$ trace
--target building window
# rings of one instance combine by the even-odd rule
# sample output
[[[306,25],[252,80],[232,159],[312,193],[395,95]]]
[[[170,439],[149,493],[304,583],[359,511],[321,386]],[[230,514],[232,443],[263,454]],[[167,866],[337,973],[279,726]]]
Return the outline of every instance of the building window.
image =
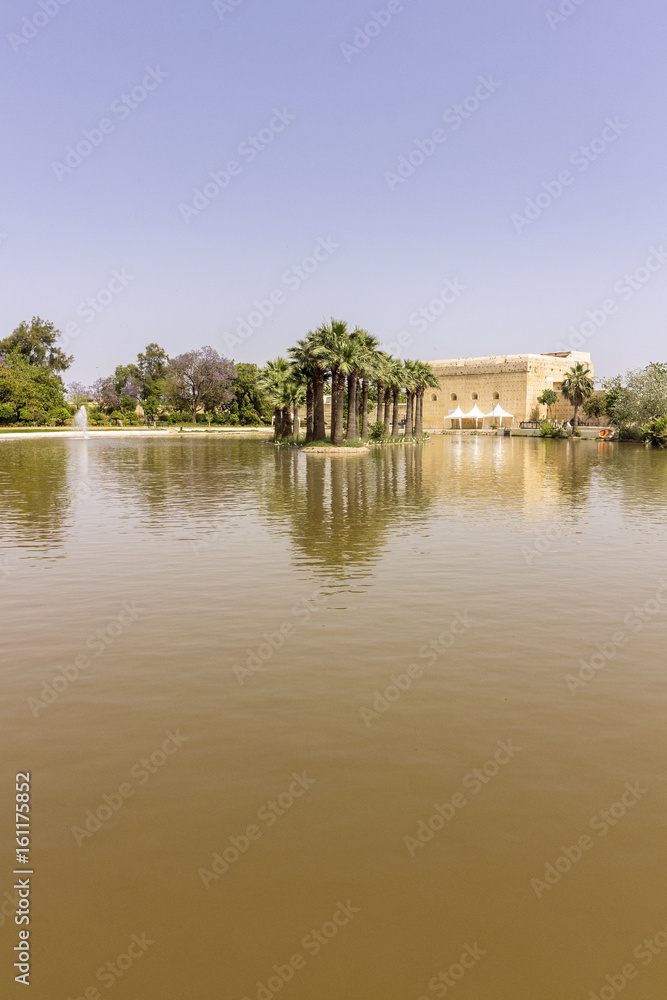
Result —
[[[456,393],[452,393],[450,397],[451,401],[457,401],[457,395]]]
[[[499,401],[500,397],[499,393],[495,392],[493,394],[493,400]]]
[[[436,394],[432,394],[431,397],[431,401],[437,401],[438,398]]]
[[[472,399],[474,400],[478,400],[479,397],[477,393],[473,391],[472,395]]]

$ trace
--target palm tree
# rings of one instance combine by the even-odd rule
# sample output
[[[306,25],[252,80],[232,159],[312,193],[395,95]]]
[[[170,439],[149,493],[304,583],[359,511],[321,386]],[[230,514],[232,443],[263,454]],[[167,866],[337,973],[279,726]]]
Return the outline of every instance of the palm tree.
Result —
[[[423,401],[426,388],[440,388],[440,382],[431,365],[426,362],[416,361],[413,368],[415,382],[416,404],[416,416],[414,430],[414,435],[420,438],[423,434]]]
[[[397,437],[399,434],[399,396],[405,382],[405,374],[402,362],[398,359],[392,359],[389,366],[387,382],[393,405],[391,437]],[[387,408],[385,404],[385,414]]]
[[[369,436],[368,398],[371,380],[375,377],[378,367],[378,351],[379,341],[366,331],[358,331],[361,351],[363,356],[359,373],[361,378],[361,436],[362,440],[367,440]]]
[[[404,380],[406,391],[406,414],[405,437],[412,437],[414,424],[414,405],[417,386],[417,368],[418,362],[406,359],[404,362]]]
[[[288,349],[288,353],[301,382],[305,387],[306,415],[306,443],[315,439],[314,428],[314,404],[315,394],[314,385],[315,371],[318,366],[315,350],[314,336],[311,331],[306,339],[298,340],[296,346]]]
[[[354,370],[357,363],[356,355],[357,349],[350,336],[346,322],[332,318],[331,323],[320,328],[321,342],[321,356],[326,367],[330,371],[332,379],[332,413],[331,444],[342,445],[344,425],[344,393],[347,376]]]
[[[365,353],[362,339],[366,332],[356,327],[350,335],[350,343],[354,350],[350,360],[351,368],[347,376],[348,404],[348,415],[346,433],[346,440],[358,440],[359,436],[359,375],[365,359]]]
[[[375,362],[375,373],[374,378],[377,395],[377,407],[376,422],[386,422],[383,412],[383,404],[385,397],[387,367],[391,359],[387,353],[382,351],[377,351]]]
[[[296,385],[294,378],[293,366],[283,357],[279,357],[269,362],[260,373],[260,383],[265,390],[270,401],[274,408],[274,434],[276,440],[280,440],[291,435],[292,431],[291,409]]]
[[[565,399],[574,406],[573,427],[575,431],[578,423],[578,408],[594,393],[594,381],[590,374],[590,370],[579,361],[567,372],[561,384],[561,392]]]

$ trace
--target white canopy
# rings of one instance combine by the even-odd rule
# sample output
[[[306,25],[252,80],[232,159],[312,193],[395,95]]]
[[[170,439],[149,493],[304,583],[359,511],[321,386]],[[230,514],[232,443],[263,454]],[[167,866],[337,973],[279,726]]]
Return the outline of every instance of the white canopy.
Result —
[[[465,415],[461,409],[460,405],[457,405],[456,409],[448,413],[447,419],[454,420],[458,419],[460,421],[467,416]]]
[[[475,404],[470,412],[464,415],[465,418],[471,418],[476,420],[476,426],[479,419],[484,419],[486,415],[480,410],[476,402]]]
[[[499,400],[489,415],[488,414],[489,418],[500,419],[501,425],[502,427],[502,419],[505,417],[509,418],[514,419],[514,415],[504,410],[501,406]]]

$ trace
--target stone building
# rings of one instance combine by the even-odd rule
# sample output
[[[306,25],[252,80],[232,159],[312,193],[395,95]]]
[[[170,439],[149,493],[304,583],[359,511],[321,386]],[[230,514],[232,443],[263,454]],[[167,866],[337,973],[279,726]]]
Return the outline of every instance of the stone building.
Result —
[[[449,429],[452,425],[447,416],[459,407],[466,414],[476,406],[486,415],[499,403],[504,411],[514,415],[514,427],[521,421],[546,418],[546,408],[537,403],[538,398],[548,387],[558,391],[565,374],[578,362],[585,363],[593,376],[593,367],[589,353],[570,351],[555,353],[481,357],[430,362],[440,381],[440,388],[427,390],[424,399],[424,428],[434,430]],[[561,397],[551,413],[558,420],[570,420],[574,409]],[[475,419],[462,420],[463,428],[475,428]],[[487,419],[483,426],[491,425]]]

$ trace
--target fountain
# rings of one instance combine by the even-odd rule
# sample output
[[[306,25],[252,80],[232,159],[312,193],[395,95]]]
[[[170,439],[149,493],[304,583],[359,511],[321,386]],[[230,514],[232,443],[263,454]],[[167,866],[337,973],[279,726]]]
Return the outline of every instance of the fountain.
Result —
[[[86,408],[82,405],[74,416],[74,425],[81,431],[84,438],[88,438],[88,417]]]

